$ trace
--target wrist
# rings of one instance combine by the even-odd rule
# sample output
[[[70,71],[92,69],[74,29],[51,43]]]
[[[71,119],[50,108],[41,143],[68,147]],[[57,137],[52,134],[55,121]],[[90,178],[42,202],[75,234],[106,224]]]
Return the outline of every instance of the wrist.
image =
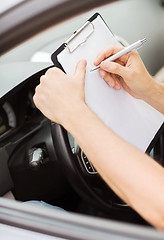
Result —
[[[77,125],[81,120],[89,109],[87,105],[84,103],[80,103],[82,104],[78,104],[75,108],[75,106],[72,106],[72,110],[67,115],[67,117],[63,117],[63,119],[61,123],[61,124],[64,128],[70,132],[74,129],[75,125]]]
[[[143,99],[143,100],[156,109],[162,113],[164,113],[164,84],[157,81],[151,77],[152,79],[151,78],[151,83],[150,87],[151,87],[150,91],[148,91],[146,96]]]

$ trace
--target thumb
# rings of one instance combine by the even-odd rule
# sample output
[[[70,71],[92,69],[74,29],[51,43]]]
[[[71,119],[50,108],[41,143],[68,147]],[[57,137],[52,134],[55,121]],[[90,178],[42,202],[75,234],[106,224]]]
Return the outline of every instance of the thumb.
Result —
[[[127,71],[127,68],[126,68],[118,63],[109,61],[104,61],[100,64],[100,68],[106,71],[107,72],[116,74],[124,78],[126,77],[128,69]]]
[[[77,77],[83,78],[81,79],[85,79],[86,70],[86,66],[87,64],[86,60],[81,60],[77,63],[76,68],[74,75],[75,79]]]

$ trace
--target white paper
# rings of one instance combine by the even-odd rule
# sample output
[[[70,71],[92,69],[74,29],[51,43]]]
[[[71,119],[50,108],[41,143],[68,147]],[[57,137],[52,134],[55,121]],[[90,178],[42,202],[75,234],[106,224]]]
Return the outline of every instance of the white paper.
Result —
[[[120,45],[103,21],[99,15],[92,23],[94,24],[94,33],[88,38],[87,42],[80,46],[71,54],[66,47],[57,57],[67,74],[73,75],[75,70],[76,65],[79,60],[83,59],[87,59],[87,69],[85,83],[85,90],[86,102],[89,106],[99,117],[102,121],[116,133],[125,140],[138,148],[142,151],[145,152],[154,137],[164,121],[164,115],[159,112],[144,102],[134,98],[126,92],[123,88],[120,91],[110,88],[100,76],[98,71],[89,72],[94,67],[93,63],[98,53],[100,52],[110,45]],[[79,38],[84,39],[84,35],[87,35],[92,28],[89,24],[78,37],[75,38],[73,44],[79,43]]]

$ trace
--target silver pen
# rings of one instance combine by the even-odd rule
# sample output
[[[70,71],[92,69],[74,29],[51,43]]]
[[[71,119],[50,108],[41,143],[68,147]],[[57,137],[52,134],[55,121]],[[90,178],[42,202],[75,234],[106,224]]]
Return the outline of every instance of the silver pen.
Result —
[[[146,42],[146,38],[143,38],[143,39],[136,42],[132,44],[120,51],[106,59],[104,61],[108,60],[109,61],[114,61],[120,57],[126,54],[136,50],[142,46],[144,42],[145,43]],[[97,67],[90,70],[90,72],[96,70],[100,68],[100,65],[98,66]]]

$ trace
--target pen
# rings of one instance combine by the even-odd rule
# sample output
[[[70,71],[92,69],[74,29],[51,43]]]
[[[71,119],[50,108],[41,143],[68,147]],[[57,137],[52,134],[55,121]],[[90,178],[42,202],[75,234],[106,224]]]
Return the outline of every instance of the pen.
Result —
[[[108,60],[109,61],[114,61],[120,57],[126,54],[136,50],[142,46],[144,42],[145,43],[146,42],[146,38],[141,39],[143,40],[138,40],[138,41],[132,44],[120,51],[106,59],[104,61]],[[97,67],[90,70],[90,72],[96,70],[100,68],[100,65],[98,66]]]

